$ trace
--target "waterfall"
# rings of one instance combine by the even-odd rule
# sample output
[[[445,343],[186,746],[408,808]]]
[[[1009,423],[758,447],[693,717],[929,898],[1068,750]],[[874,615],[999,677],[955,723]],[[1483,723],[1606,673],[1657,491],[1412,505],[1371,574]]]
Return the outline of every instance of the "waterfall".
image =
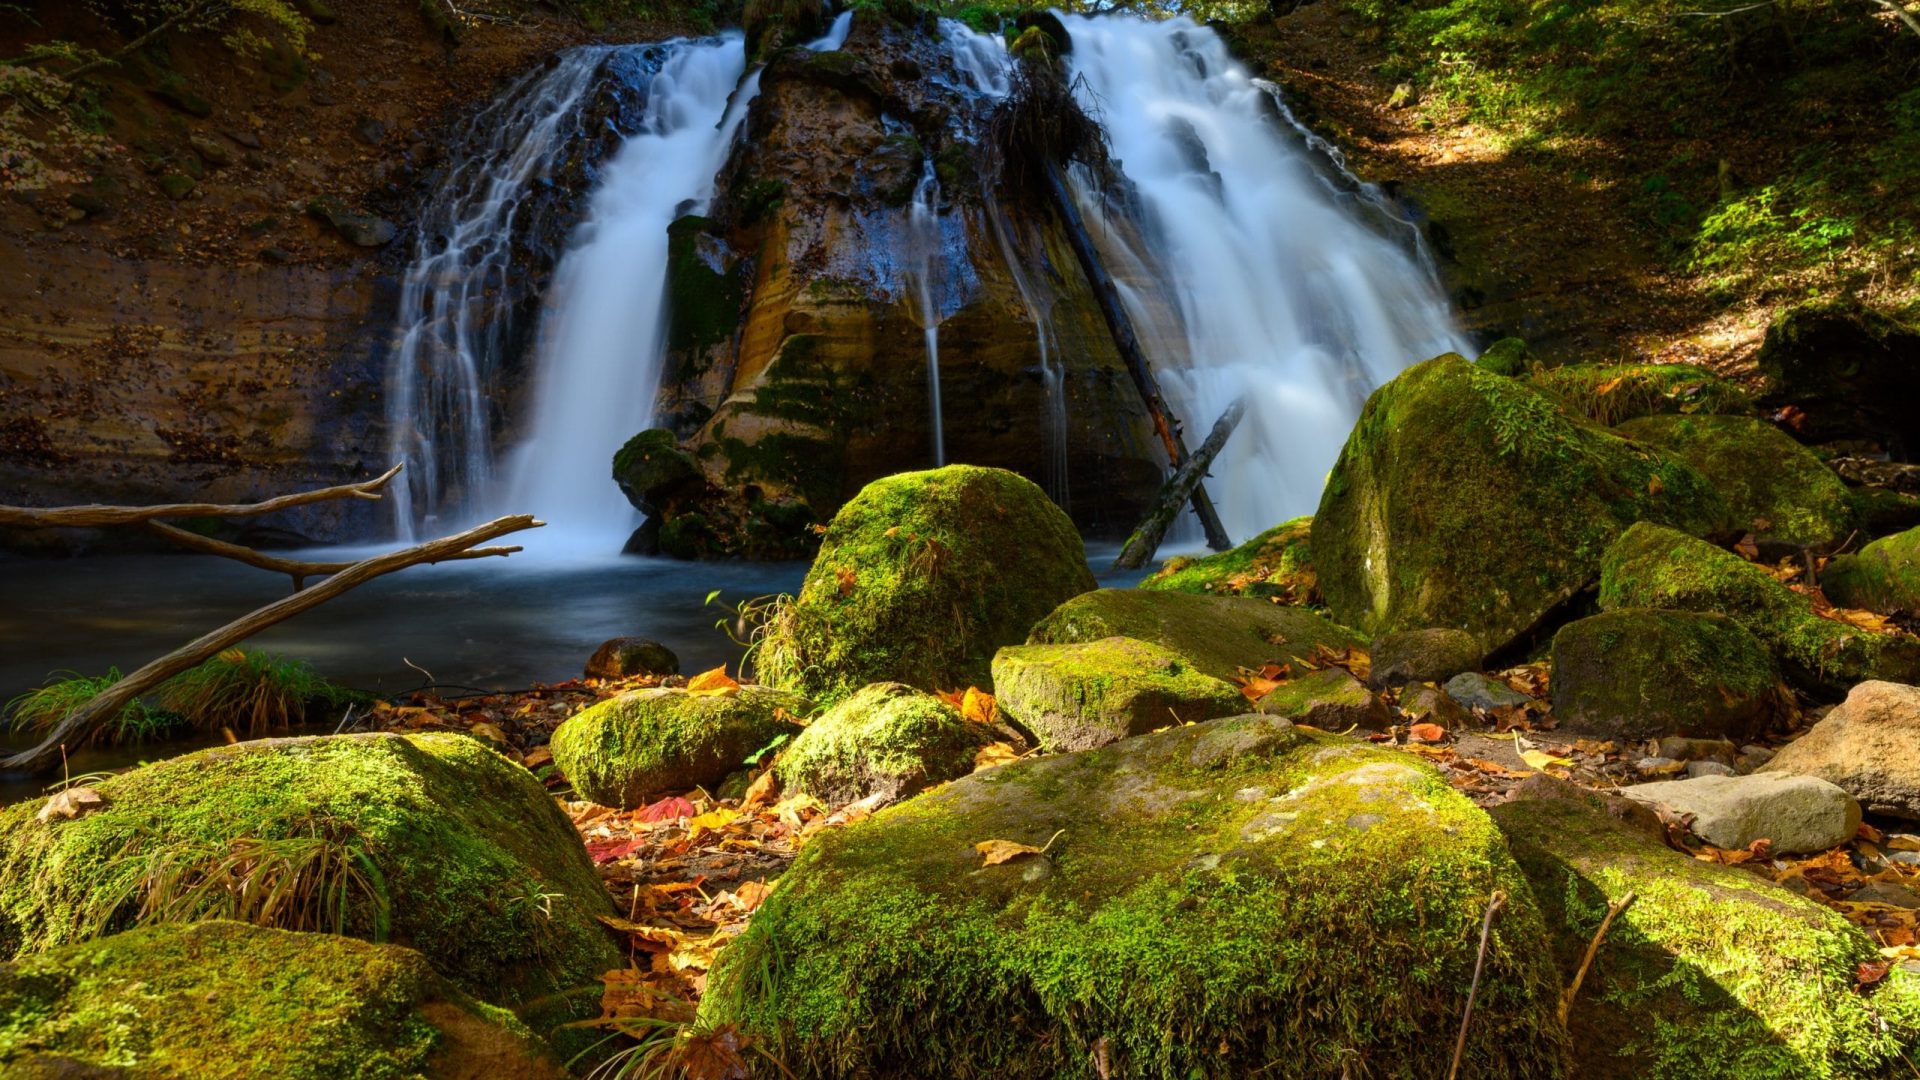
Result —
[[[715,179],[758,87],[758,71],[741,81],[746,63],[743,37],[734,32],[720,38],[680,42],[652,81],[645,118],[606,166],[587,213],[557,269],[542,312],[531,421],[499,509],[533,513],[554,524],[557,540],[598,551],[617,550],[637,516],[611,488],[608,463],[625,440],[648,425],[653,414],[665,342],[665,283],[669,224],[685,214],[702,212],[713,195]]]
[[[1248,398],[1248,414],[1214,465],[1209,486],[1229,533],[1238,541],[1316,506],[1324,480],[1369,391],[1411,363],[1447,351],[1470,352],[1414,236],[1357,182],[1330,185],[1315,155],[1267,86],[1232,59],[1219,36],[1183,17],[1157,23],[1120,17],[1062,16],[1073,42],[1067,60],[1091,110],[1103,124],[1129,195],[1097,192],[1083,175],[1076,187],[1089,222],[1131,212],[1145,251],[1123,252],[1129,230],[1103,229],[1098,238],[1124,282],[1128,263],[1140,265],[1172,302],[1179,326],[1134,295],[1128,305],[1148,345],[1162,389],[1195,444],[1236,397]],[[1356,213],[1355,199],[1369,202],[1367,215]]]
[[[946,464],[943,427],[939,362],[939,328],[943,317],[939,297],[940,275],[944,262],[944,243],[938,218],[940,189],[932,161],[928,160],[913,194],[909,212],[910,230],[914,270],[913,275],[927,362],[933,464],[938,467]]]

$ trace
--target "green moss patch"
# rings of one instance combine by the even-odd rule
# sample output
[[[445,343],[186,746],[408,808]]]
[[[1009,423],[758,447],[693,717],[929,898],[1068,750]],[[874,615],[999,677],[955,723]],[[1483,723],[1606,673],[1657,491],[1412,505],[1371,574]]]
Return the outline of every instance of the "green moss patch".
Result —
[[[639,689],[599,703],[562,723],[550,742],[554,761],[579,795],[603,805],[632,808],[665,794],[716,785],[750,756],[783,735],[798,735],[797,720],[809,710],[805,701],[796,695],[750,684],[722,692],[664,688]]]
[[[106,807],[77,819],[36,820],[37,804],[20,804],[0,815],[0,951],[18,957],[129,927],[154,891],[143,883],[151,877],[189,881],[243,843],[314,838],[334,842],[360,881],[314,916],[353,936],[412,944],[457,985],[486,1000],[511,1003],[587,982],[618,962],[618,955],[594,919],[612,907],[570,823],[531,774],[464,734],[374,734],[253,741],[158,762],[95,783]]]
[[[1718,614],[1626,608],[1607,612],[1567,624],[1557,632],[1552,644],[1554,716],[1566,727],[1631,740],[1678,736],[1725,738],[1744,744],[1763,733],[1773,717],[1778,670],[1765,646],[1738,622]]]
[[[1869,543],[1856,554],[1838,556],[1829,561],[1820,576],[1820,587],[1836,605],[1888,614],[1909,614],[1920,612],[1920,529],[1913,529]]]
[[[1736,526],[1784,542],[1825,548],[1845,540],[1854,528],[1854,507],[1847,485],[1809,450],[1765,420],[1739,416],[1667,416],[1646,417],[1619,425],[1621,433],[1672,452],[1702,473],[1726,501]]]
[[[328,935],[300,934],[230,922],[151,926],[0,965],[0,1071],[12,1076],[96,1076],[229,1078],[276,1077],[291,1080],[412,1080],[424,1076],[564,1077],[541,1043],[507,1013],[476,1003],[444,981],[418,951]]]
[[[1449,626],[1473,633],[1487,653],[1506,645],[1590,581],[1608,544],[1634,520],[1657,520],[1697,534],[1718,531],[1726,522],[1726,506],[1699,473],[1677,458],[1626,440],[1561,410],[1521,380],[1503,378],[1450,354],[1414,366],[1373,393],[1336,463],[1312,526],[1311,542],[1321,590],[1336,617],[1369,633]]]
[[[1000,650],[993,661],[993,686],[1001,708],[1047,751],[1085,750],[1172,725],[1228,716],[1248,711],[1249,703],[1234,685],[1196,670],[1184,656],[1156,645],[1126,637],[1111,637],[1083,643],[1012,646]]]
[[[781,756],[777,770],[783,789],[807,792],[836,805],[877,795],[890,802],[916,793],[928,786],[969,774],[977,749],[994,740],[991,728],[965,720],[958,711],[938,698],[895,682],[869,685],[812,721]]]
[[[1158,571],[1140,583],[1142,589],[1275,598],[1287,603],[1310,604],[1318,601],[1317,584],[1311,562],[1309,538],[1312,518],[1302,517],[1280,524],[1230,550],[1201,558],[1177,557],[1165,561]]]
[[[1462,1075],[1524,1078],[1565,1076],[1567,1046],[1552,1013],[1556,990],[1544,925],[1492,821],[1411,756],[1302,733],[1274,717],[1236,717],[1127,740],[1099,750],[1023,762],[968,777],[811,842],[713,973],[700,1019],[743,1026],[801,1076],[922,1075],[1019,1077],[1341,1075],[1429,1080],[1446,1074],[1490,895],[1503,889],[1511,899],[1494,924]],[[1046,849],[988,867],[975,845],[995,838]]]
[[[1088,642],[1118,636],[1146,641],[1177,653],[1197,670],[1218,679],[1232,680],[1240,668],[1257,669],[1265,663],[1312,657],[1318,645],[1335,650],[1364,645],[1364,637],[1313,612],[1258,599],[1160,591],[1104,589],[1075,596],[1035,624],[1027,640],[1031,645]]]
[[[1577,364],[1538,370],[1529,383],[1573,412],[1602,425],[1614,425],[1637,418],[1665,414],[1698,414],[1743,413],[1753,409],[1749,396],[1736,385],[1699,366],[1687,364]]]
[[[800,692],[828,706],[871,683],[890,681],[930,690],[987,685],[991,656],[1000,646],[1022,642],[1032,624],[1067,598],[1095,587],[1080,537],[1068,517],[1035,484],[1007,470],[950,465],[936,470],[900,474],[870,483],[835,515],[798,596],[778,613],[755,655],[756,670],[763,682]]]

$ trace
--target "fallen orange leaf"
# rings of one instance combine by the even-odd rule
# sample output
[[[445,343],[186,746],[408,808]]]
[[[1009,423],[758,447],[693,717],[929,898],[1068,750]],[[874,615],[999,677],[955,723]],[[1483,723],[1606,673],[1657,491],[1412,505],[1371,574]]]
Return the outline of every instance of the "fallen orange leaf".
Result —
[[[688,681],[687,688],[690,692],[718,692],[723,693],[737,690],[740,684],[726,673],[725,665],[698,674]]]
[[[1442,741],[1448,736],[1445,729],[1439,725],[1428,722],[1412,724],[1408,729],[1409,738],[1423,742],[1434,743]]]
[[[980,748],[974,757],[973,771],[979,771],[1002,766],[1019,760],[1020,756],[1010,745],[1004,742],[994,742]]]

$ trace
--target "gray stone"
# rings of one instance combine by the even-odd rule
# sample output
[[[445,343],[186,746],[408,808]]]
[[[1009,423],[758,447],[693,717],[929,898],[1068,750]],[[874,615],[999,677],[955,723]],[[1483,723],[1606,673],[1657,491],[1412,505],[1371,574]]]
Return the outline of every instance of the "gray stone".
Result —
[[[1689,738],[1675,736],[1659,739],[1656,752],[1660,756],[1688,762],[1701,761],[1711,761],[1731,765],[1735,759],[1735,746],[1730,740]]]
[[[1920,688],[1892,682],[1866,681],[1855,686],[1845,700],[1801,738],[1778,751],[1773,758],[1759,769],[1760,774],[1787,774],[1817,777],[1837,785],[1861,801],[1870,812],[1908,819],[1920,819]]]
[[[1402,687],[1397,702],[1398,708],[1405,718],[1414,723],[1433,723],[1452,731],[1471,720],[1471,715],[1443,691],[1427,683],[1416,683]]]
[[[1907,887],[1889,882],[1869,882],[1846,898],[1850,902],[1882,905],[1905,909],[1920,909],[1920,894]]]
[[[1687,763],[1686,774],[1690,777],[1713,776],[1731,776],[1736,775],[1735,769],[1731,766],[1721,762],[1712,760],[1695,760]]]
[[[1693,815],[1692,831],[1712,846],[1728,849],[1746,848],[1756,840],[1767,839],[1775,852],[1800,853],[1826,850],[1851,840],[1861,819],[1860,805],[1839,786],[1811,777],[1762,774],[1747,776],[1709,776],[1628,786],[1621,793],[1642,802],[1663,804],[1677,812]]]
[[[356,246],[373,248],[387,245],[398,233],[397,227],[382,218],[351,210],[338,199],[329,196],[314,199],[307,204],[308,213],[332,226],[340,236]]]
[[[1491,711],[1495,709],[1523,705],[1532,700],[1526,695],[1515,690],[1502,681],[1477,672],[1463,672],[1446,681],[1444,688],[1449,697],[1464,707]]]
[[[221,141],[208,136],[196,134],[189,137],[190,147],[209,167],[220,168],[231,164],[235,158],[232,150]]]
[[[1372,642],[1370,650],[1371,667],[1369,682],[1376,688],[1396,687],[1412,682],[1443,682],[1462,672],[1475,670],[1481,662],[1482,652],[1476,639],[1465,631],[1449,628],[1431,628],[1381,635]]]

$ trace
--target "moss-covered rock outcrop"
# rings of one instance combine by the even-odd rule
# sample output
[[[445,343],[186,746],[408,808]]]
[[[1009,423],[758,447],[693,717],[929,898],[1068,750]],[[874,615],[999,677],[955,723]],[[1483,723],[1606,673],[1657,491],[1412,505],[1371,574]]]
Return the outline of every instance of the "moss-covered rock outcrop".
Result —
[[[356,936],[412,945],[458,986],[488,1001],[516,1003],[591,981],[620,958],[595,919],[612,907],[572,825],[530,773],[469,736],[368,734],[264,740],[216,748],[148,765],[95,783],[105,808],[75,819],[36,820],[37,804],[19,804],[0,815],[0,952],[15,957],[127,928],[160,888],[175,902],[162,905],[179,916],[200,913],[174,887],[217,872],[229,855],[250,843],[294,874],[301,853],[325,844],[334,862],[351,864],[357,877],[341,877],[345,911],[290,904],[280,912]]]
[[[1085,750],[1175,724],[1219,718],[1247,711],[1248,703],[1235,686],[1197,670],[1185,657],[1166,648],[1127,637],[1111,637],[1083,643],[1012,646],[1000,650],[993,662],[993,683],[1000,707],[1048,752]]]
[[[1802,413],[1801,430],[1806,437],[1820,442],[1859,437],[1912,449],[1920,444],[1920,426],[1911,403],[1920,395],[1920,328],[1851,299],[1810,302],[1781,312],[1770,325],[1756,360],[1766,385],[1761,401],[1770,406],[1792,405]]]
[[[1563,984],[1569,983],[1610,904],[1633,892],[1634,900],[1613,923],[1569,1013],[1569,1033],[1583,1056],[1581,1076],[1669,1080],[1836,1080],[1907,1075],[1900,1058],[1920,1048],[1920,978],[1896,971],[1865,994],[1857,988],[1857,965],[1878,958],[1874,944],[1837,914],[1744,871],[1688,858],[1610,815],[1600,796],[1571,790],[1556,797],[1509,802],[1492,810],[1549,921],[1551,948]]]
[[[1230,550],[1198,558],[1179,556],[1166,560],[1156,572],[1139,583],[1141,589],[1274,598],[1290,604],[1310,604],[1318,602],[1317,584],[1311,562],[1310,543],[1311,517],[1300,517],[1278,525]]]
[[[1770,423],[1752,416],[1648,416],[1619,425],[1621,433],[1671,452],[1698,470],[1725,499],[1735,527],[1788,543],[1825,548],[1845,540],[1854,526],[1854,502],[1845,483],[1810,451]]]
[[[1569,729],[1634,740],[1675,736],[1730,739],[1743,744],[1763,733],[1773,717],[1778,670],[1765,645],[1737,621],[1719,614],[1625,608],[1577,620],[1558,630],[1552,642],[1554,716]]]
[[[152,926],[60,948],[0,966],[0,1074],[22,1077],[192,1077],[213,1080],[274,1077],[289,1080],[413,1080],[421,1076],[561,1078],[567,1075],[542,1044],[506,1011],[481,1005],[447,983],[418,951],[324,934],[300,934],[227,921]]]
[[[1025,640],[1030,626],[1066,599],[1096,587],[1080,537],[1067,517],[1034,483],[1006,470],[957,465],[929,471],[897,474],[871,483],[836,513],[798,596],[778,612],[756,655],[756,671],[763,682],[800,692],[820,704],[831,705],[870,683],[892,681],[928,690],[987,685],[994,651]]]
[[[1819,583],[1824,594],[1838,606],[1868,610],[1888,615],[1920,613],[1920,527],[1872,541],[1855,554],[1835,556],[1820,573]]]
[[[1699,366],[1687,364],[1579,364],[1543,369],[1532,374],[1531,385],[1573,412],[1602,425],[1614,425],[1640,417],[1668,414],[1745,413],[1753,408],[1749,396],[1736,385]]]
[[[1158,645],[1182,656],[1197,670],[1218,679],[1232,680],[1241,668],[1256,669],[1268,662],[1286,663],[1295,658],[1311,658],[1318,645],[1337,650],[1364,645],[1364,637],[1311,611],[1283,606],[1261,599],[1132,589],[1101,589],[1074,596],[1033,625],[1028,644],[1061,644],[1090,642],[1112,637],[1128,637]]]
[[[941,699],[898,683],[880,683],[864,688],[809,723],[781,755],[776,771],[784,789],[802,791],[836,805],[876,796],[889,802],[915,794],[926,787],[969,774],[978,749],[996,738],[990,728],[970,721]]]
[[[1098,1053],[1114,1076],[1205,1077],[1356,1075],[1426,1080],[1446,1073],[1489,896],[1504,889],[1510,900],[1494,926],[1462,1075],[1537,1078],[1567,1075],[1566,1044],[1553,1013],[1557,989],[1542,921],[1497,829],[1430,767],[1408,756],[1300,732],[1278,718],[1247,716],[1173,729],[1082,753],[1025,761],[968,777],[811,842],[712,975],[701,1019],[741,1025],[801,1076],[907,1075],[1094,1078]],[[986,867],[975,845],[991,839],[1029,844],[1045,851]]]
[[[554,762],[580,795],[602,805],[631,808],[668,793],[715,786],[747,758],[782,735],[799,735],[798,719],[808,711],[805,700],[795,695],[754,684],[723,689],[694,691],[678,688],[652,688],[633,691],[594,705],[562,723],[550,742]]]
[[[1726,523],[1725,505],[1704,479],[1684,462],[1568,415],[1524,382],[1492,374],[1452,354],[1417,364],[1373,393],[1331,473],[1310,535],[1320,588],[1335,617],[1370,634],[1427,627],[1452,627],[1473,633],[1487,653],[1506,645],[1592,579],[1606,546],[1635,520],[1658,520],[1698,534],[1715,531]]]
[[[643,513],[656,514],[661,504],[661,495],[699,478],[697,467],[691,456],[681,449],[673,433],[660,429],[648,429],[633,436],[616,453],[612,462],[612,475],[616,484],[634,507]]]
[[[1877,633],[1815,615],[1809,597],[1791,591],[1758,566],[1712,544],[1670,528],[1643,522],[1633,526],[1607,549],[1601,570],[1599,602],[1603,609],[1658,608],[1723,614],[1738,622],[1769,648],[1789,679],[1806,690],[1835,697],[1866,678],[1912,683],[1920,674],[1920,639],[1898,632]]]

